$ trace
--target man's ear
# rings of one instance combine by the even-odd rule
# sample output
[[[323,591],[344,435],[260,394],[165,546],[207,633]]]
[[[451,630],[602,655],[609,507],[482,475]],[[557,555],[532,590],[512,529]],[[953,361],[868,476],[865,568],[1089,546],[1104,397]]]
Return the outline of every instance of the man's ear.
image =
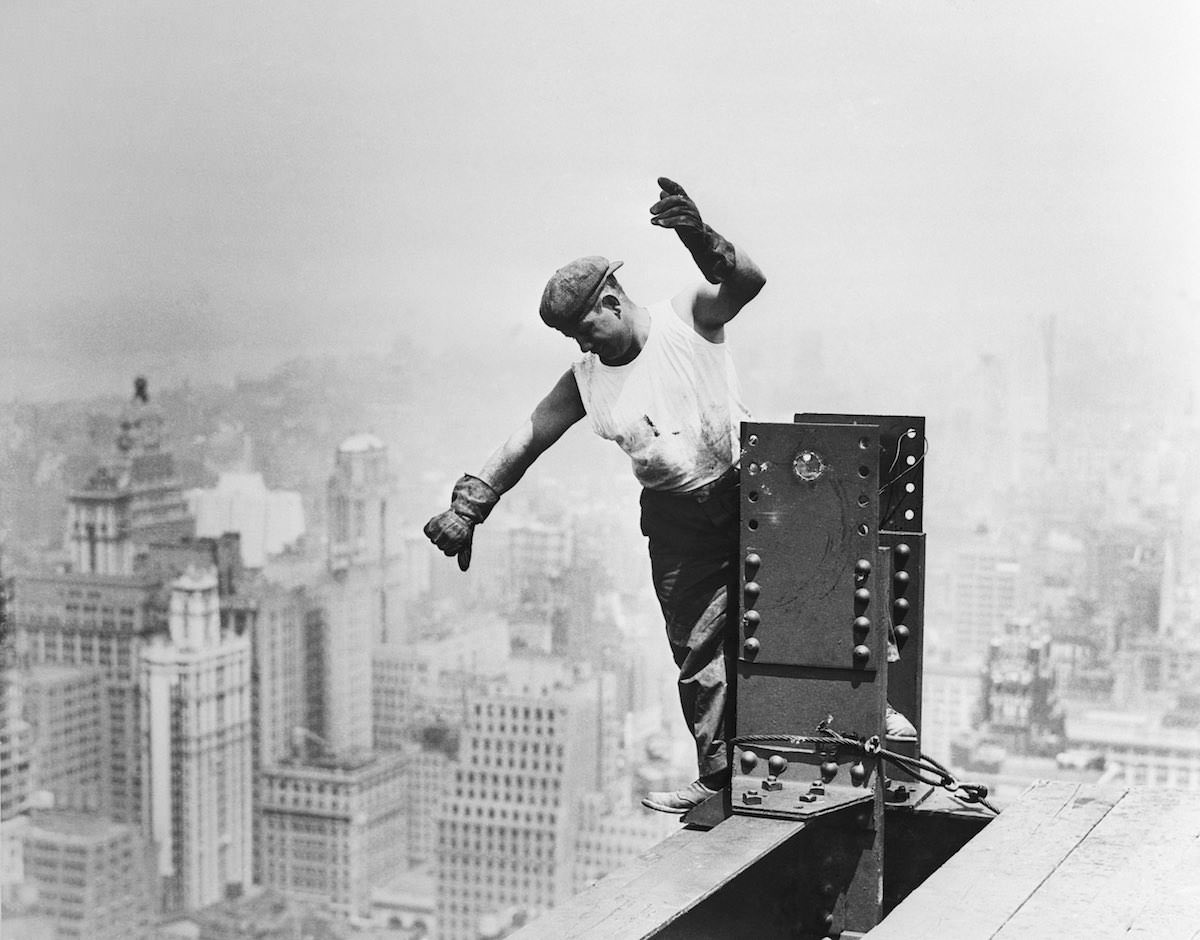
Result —
[[[617,316],[620,317],[622,309],[620,299],[616,294],[609,293],[604,296],[601,301],[601,306],[605,309]]]

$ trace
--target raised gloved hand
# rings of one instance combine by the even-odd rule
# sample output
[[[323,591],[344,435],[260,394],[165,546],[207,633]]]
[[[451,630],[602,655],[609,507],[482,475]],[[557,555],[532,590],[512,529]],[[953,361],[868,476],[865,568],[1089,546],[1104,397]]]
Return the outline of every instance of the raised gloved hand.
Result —
[[[651,224],[673,229],[692,255],[695,262],[706,280],[714,284],[722,283],[735,268],[735,251],[733,245],[703,222],[696,204],[679,184],[662,176],[658,181],[660,188],[660,199],[649,209],[652,215]]]
[[[460,570],[467,571],[470,563],[474,527],[485,520],[499,500],[500,495],[488,482],[466,473],[456,482],[452,492],[450,508],[430,519],[423,528],[424,533],[446,556],[456,556]]]

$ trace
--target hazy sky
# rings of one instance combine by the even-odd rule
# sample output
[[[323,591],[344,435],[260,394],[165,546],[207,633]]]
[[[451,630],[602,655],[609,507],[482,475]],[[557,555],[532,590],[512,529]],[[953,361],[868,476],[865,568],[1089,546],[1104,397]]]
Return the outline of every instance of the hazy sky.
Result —
[[[1097,325],[1096,343],[1128,343],[1141,323],[1158,339],[1191,330],[1179,348],[1193,353],[1200,297],[1200,7],[1188,2],[638,2],[72,3],[6,0],[0,8],[0,186],[0,399],[124,392],[132,373],[226,380],[302,352],[386,348],[403,335],[474,358],[491,350],[508,380],[540,392],[571,359],[572,347],[537,321],[536,304],[548,274],[575,255],[601,253],[626,260],[623,279],[636,300],[657,301],[696,276],[675,236],[647,224],[659,174],[682,181],[712,223],[755,257],[769,277],[767,290],[733,327],[744,371],[785,375],[798,350],[819,334],[826,349],[879,368],[889,346],[907,349],[922,365],[1029,347],[1039,316]]]

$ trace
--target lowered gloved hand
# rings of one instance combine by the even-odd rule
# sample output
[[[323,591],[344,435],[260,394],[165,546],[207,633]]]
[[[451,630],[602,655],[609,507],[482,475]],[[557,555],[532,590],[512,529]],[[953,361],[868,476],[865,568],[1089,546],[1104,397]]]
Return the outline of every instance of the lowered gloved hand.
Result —
[[[500,498],[500,494],[487,482],[474,476],[465,473],[456,483],[452,492],[450,508],[430,519],[423,528],[424,533],[446,556],[457,556],[460,571],[467,571],[470,563],[474,527],[485,520]]]
[[[695,262],[706,280],[714,284],[722,283],[735,268],[735,251],[733,245],[703,222],[696,204],[679,184],[663,176],[657,180],[661,190],[660,200],[651,207],[652,224],[673,229],[692,255]]]

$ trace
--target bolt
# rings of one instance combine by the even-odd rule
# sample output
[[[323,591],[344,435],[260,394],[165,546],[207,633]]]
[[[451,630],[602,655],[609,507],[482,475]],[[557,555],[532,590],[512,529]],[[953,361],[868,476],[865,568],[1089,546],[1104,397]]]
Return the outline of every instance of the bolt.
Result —
[[[863,763],[860,760],[850,767],[850,775],[851,781],[854,786],[861,786],[866,782],[867,776],[867,771]]]
[[[758,805],[763,802],[763,798],[757,789],[751,789],[744,792],[742,796],[743,802],[748,805]]]

